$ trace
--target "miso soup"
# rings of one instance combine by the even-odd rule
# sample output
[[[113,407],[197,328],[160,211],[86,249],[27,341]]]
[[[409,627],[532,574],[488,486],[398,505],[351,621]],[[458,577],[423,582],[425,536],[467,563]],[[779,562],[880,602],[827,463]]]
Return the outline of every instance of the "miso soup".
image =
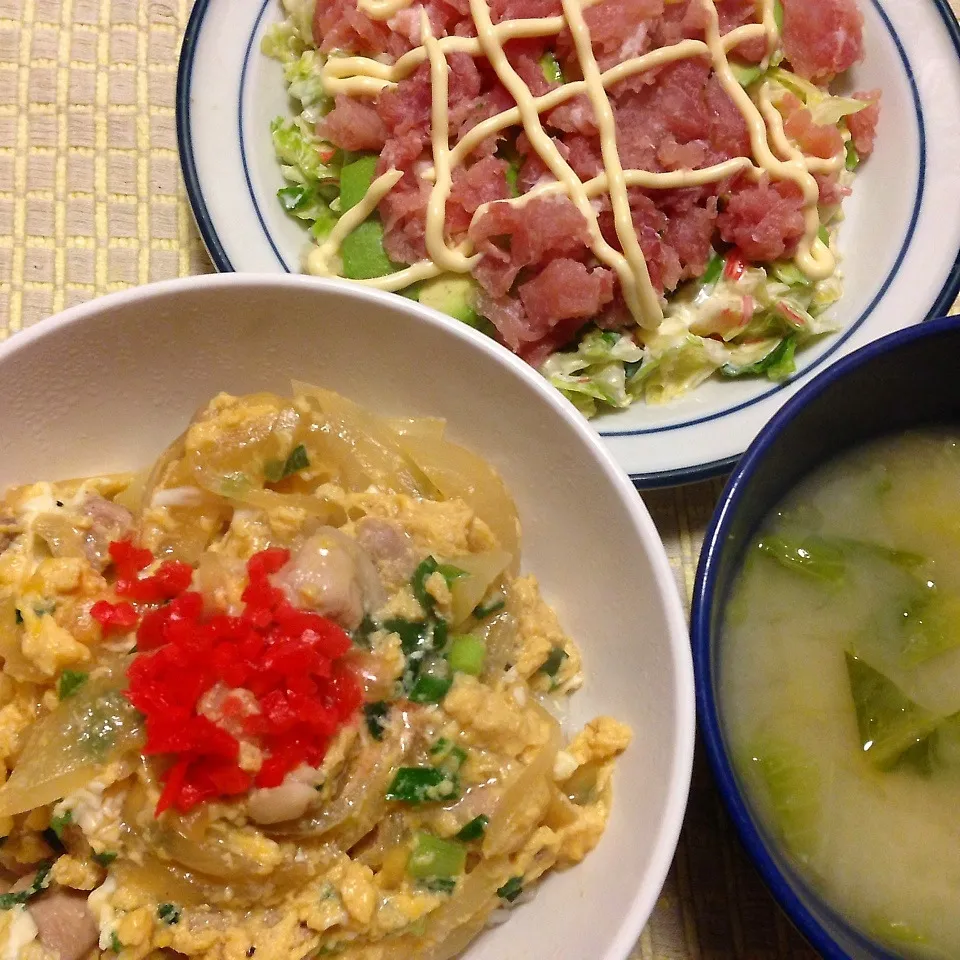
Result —
[[[814,889],[864,932],[905,957],[960,957],[960,433],[916,432],[875,442],[833,461],[802,482],[768,517],[749,546],[727,607],[720,654],[720,710],[734,762],[750,801],[770,834],[778,838]]]

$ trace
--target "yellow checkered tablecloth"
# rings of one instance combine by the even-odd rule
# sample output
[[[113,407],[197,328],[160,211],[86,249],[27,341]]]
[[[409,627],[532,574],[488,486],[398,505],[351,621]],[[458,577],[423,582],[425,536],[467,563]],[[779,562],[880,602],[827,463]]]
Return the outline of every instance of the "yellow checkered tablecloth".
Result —
[[[192,0],[0,0],[0,341],[45,316],[92,297],[136,284],[212,270],[193,224],[179,170],[175,132],[174,99],[178,48]],[[722,960],[790,960],[816,957],[775,906],[737,844],[704,764],[697,760],[685,827],[671,874],[649,924],[634,951],[634,958]],[[689,599],[703,531],[722,486],[718,480],[644,495],[662,536],[682,595]]]

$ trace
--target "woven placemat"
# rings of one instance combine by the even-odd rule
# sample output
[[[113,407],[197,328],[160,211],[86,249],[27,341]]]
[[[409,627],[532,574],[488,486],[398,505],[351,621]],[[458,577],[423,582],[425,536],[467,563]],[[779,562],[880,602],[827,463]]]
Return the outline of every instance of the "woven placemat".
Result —
[[[144,282],[212,271],[192,221],[179,170],[175,132],[174,102],[177,52],[192,0],[0,0],[0,341],[55,311],[104,293]],[[635,958],[666,960],[790,960],[816,957],[779,911],[736,842],[706,767],[698,757],[686,822],[672,871],[649,924],[633,953]],[[703,530],[722,487],[719,480],[644,495],[662,537],[681,593],[689,601]]]

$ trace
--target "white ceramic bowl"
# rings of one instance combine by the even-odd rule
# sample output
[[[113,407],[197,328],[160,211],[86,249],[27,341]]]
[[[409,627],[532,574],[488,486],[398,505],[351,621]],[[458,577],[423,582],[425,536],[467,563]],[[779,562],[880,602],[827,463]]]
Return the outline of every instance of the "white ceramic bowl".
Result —
[[[860,346],[888,333],[949,311],[960,283],[960,34],[947,0],[857,0],[864,15],[865,60],[849,72],[850,90],[883,89],[882,109],[875,152],[858,173],[839,234],[845,293],[831,313],[844,328],[803,350],[797,359],[798,374],[781,385],[759,377],[727,382],[716,377],[670,404],[655,406],[640,404],[592,421],[617,460],[642,487],[681,482],[727,471],[763,425],[814,373]],[[298,272],[309,239],[301,224],[282,210],[275,193],[284,183],[268,131],[272,118],[290,113],[280,64],[259,53],[260,40],[271,25],[283,17],[281,0],[197,0],[185,35],[178,79],[177,114],[179,148],[187,189],[202,236],[218,270]]]
[[[524,568],[538,575],[546,596],[583,649],[587,683],[571,701],[570,722],[580,724],[601,711],[631,724],[636,738],[617,768],[613,814],[601,844],[580,866],[547,879],[537,898],[470,948],[469,960],[567,958],[571,960],[625,960],[653,907],[676,847],[692,766],[694,716],[692,666],[682,608],[659,537],[639,497],[583,420],[528,367],[489,340],[409,301],[342,283],[281,276],[224,275],[168,282],[137,288],[68,310],[0,344],[0,485],[142,467],[152,461],[215,392],[285,391],[293,377],[322,384],[388,415],[443,415],[451,435],[497,466],[516,499],[523,528]]]

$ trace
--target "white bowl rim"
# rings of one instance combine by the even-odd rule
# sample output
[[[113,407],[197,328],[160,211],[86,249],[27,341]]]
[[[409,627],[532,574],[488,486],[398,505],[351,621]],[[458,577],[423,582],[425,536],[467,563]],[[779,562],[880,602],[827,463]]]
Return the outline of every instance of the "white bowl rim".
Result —
[[[577,410],[528,365],[489,338],[465,324],[450,324],[444,317],[414,301],[341,280],[331,280],[291,274],[222,273],[191,276],[150,283],[105,295],[63,310],[32,325],[0,342],[0,367],[15,360],[17,353],[34,343],[57,335],[59,331],[82,323],[108,309],[145,301],[169,298],[185,291],[251,287],[302,288],[336,292],[357,300],[405,312],[446,336],[464,341],[492,357],[540,395],[592,451],[594,459],[629,514],[648,554],[669,629],[667,640],[675,673],[674,694],[677,722],[673,738],[672,778],[665,795],[664,815],[643,882],[609,949],[608,957],[627,958],[642,933],[665,882],[677,846],[688,799],[693,765],[695,730],[695,700],[693,664],[686,619],[662,540],[644,503],[629,478]]]

